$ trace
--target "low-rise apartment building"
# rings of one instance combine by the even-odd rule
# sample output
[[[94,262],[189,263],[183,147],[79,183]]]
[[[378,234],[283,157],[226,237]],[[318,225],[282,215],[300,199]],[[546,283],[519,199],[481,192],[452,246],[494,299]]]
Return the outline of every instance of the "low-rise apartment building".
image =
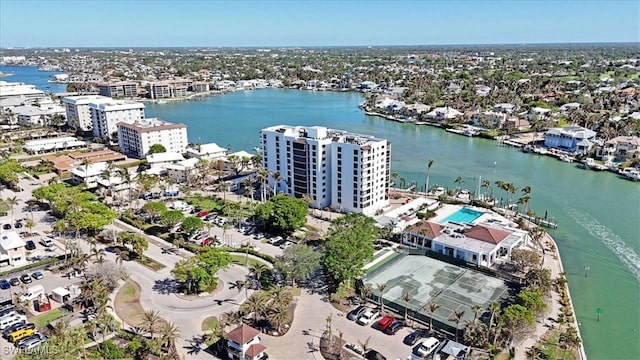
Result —
[[[109,82],[98,83],[99,95],[115,98],[134,98],[138,96],[137,87],[137,83],[132,81],[109,81]]]
[[[186,125],[167,122],[158,118],[146,118],[131,123],[127,122],[121,122],[117,124],[118,134],[118,140],[120,148],[129,156],[141,159],[147,155],[152,145],[157,144],[161,144],[167,152],[183,153],[188,145]]]

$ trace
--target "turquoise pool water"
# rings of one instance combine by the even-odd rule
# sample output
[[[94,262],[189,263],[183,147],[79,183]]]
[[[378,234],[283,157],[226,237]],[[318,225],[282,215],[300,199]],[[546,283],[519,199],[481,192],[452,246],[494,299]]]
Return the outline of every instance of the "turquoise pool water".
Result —
[[[448,216],[440,221],[441,224],[445,223],[449,221],[457,223],[472,223],[484,213],[466,208],[461,208],[461,209]]]

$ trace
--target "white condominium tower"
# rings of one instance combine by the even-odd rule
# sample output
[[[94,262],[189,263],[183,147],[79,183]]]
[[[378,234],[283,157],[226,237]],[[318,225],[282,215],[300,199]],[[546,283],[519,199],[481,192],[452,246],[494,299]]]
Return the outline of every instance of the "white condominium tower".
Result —
[[[141,159],[148,155],[151,146],[155,144],[159,144],[163,146],[167,152],[179,153],[183,153],[186,149],[188,143],[187,134],[187,128],[185,124],[171,123],[158,118],[147,118],[130,123],[124,122],[117,123],[118,135],[118,142],[121,149],[129,156]]]
[[[331,207],[336,210],[344,212],[361,212],[367,215],[372,215],[389,204],[387,196],[389,185],[391,144],[385,139],[317,126],[310,127],[279,125],[263,129],[261,133],[263,165],[270,173],[271,183],[277,177],[276,191],[286,193],[291,196],[300,197],[308,196],[312,201],[311,205],[318,208]]]
[[[109,102],[94,103],[88,104],[91,114],[93,130],[93,135],[97,137],[108,138],[118,130],[116,124],[120,122],[131,123],[145,118],[144,108],[144,104],[138,102],[123,100],[113,100]]]
[[[65,106],[67,122],[72,127],[85,131],[89,131],[93,129],[93,126],[90,108],[90,104],[95,104],[96,108],[98,104],[103,103],[113,102],[112,98],[99,95],[84,95],[80,96],[70,96],[62,98]]]

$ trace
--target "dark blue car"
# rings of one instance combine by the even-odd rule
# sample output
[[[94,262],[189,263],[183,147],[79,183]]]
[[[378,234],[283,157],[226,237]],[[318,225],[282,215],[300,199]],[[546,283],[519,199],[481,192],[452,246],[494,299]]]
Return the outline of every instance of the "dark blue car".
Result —
[[[408,335],[404,338],[403,343],[407,345],[414,345],[419,339],[423,338],[427,334],[427,330],[417,329]]]
[[[11,287],[10,283],[6,279],[2,279],[1,281],[0,279],[0,289],[9,289]]]

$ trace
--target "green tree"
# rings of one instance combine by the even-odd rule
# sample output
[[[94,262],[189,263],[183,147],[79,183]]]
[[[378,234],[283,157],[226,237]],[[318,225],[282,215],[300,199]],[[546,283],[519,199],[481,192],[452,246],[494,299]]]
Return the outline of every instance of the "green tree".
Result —
[[[163,224],[168,227],[171,228],[178,224],[179,223],[184,219],[184,215],[181,211],[177,210],[169,210],[162,213],[161,212],[160,218]]]
[[[526,249],[516,249],[511,252],[511,260],[517,265],[518,269],[523,270],[527,268],[537,268],[542,260],[542,256],[538,251]]]
[[[167,211],[167,208],[165,204],[161,202],[147,202],[142,208],[143,211],[147,212],[150,216],[152,222],[159,216],[163,213]]]
[[[256,277],[258,284],[258,289],[260,289],[261,285],[261,278],[262,274],[268,270],[269,268],[266,264],[259,262],[255,262],[255,263],[249,266],[249,272],[254,274]]]
[[[511,339],[516,340],[521,339],[530,332],[535,322],[534,313],[530,310],[523,306],[518,304],[513,304],[504,309],[502,318],[505,328],[508,332]]]
[[[282,251],[284,253],[276,258],[275,267],[293,281],[293,283],[303,281],[309,278],[310,275],[319,268],[322,255],[306,245],[300,244],[296,244]]]
[[[191,234],[197,231],[202,230],[204,226],[204,222],[198,217],[192,216],[190,216],[183,219],[182,225],[183,231],[188,234]]]
[[[158,324],[163,321],[162,317],[160,315],[158,311],[152,310],[146,310],[142,315],[140,324],[141,328],[149,332],[152,339],[154,336],[154,332]]]
[[[222,268],[226,268],[231,262],[231,257],[227,252],[214,248],[210,248],[189,259],[177,262],[174,268],[171,272],[174,277],[185,285],[188,293],[197,293],[211,289],[215,289],[218,280],[216,273]]]
[[[325,242],[322,255],[323,255],[322,262],[328,274],[336,287],[344,281],[350,282],[351,279],[362,274],[362,268],[367,260],[371,258],[374,252],[373,241],[377,238],[378,232],[375,221],[371,218],[365,215],[358,213],[351,213],[333,221]]]
[[[519,292],[518,297],[519,303],[528,309],[532,311],[535,315],[539,315],[543,314],[547,307],[547,305],[539,288],[537,287],[528,287]]]
[[[281,194],[273,197],[266,203],[258,204],[255,211],[256,218],[266,227],[282,232],[289,233],[305,225],[308,208],[303,199],[294,198]]]
[[[148,154],[162,153],[166,152],[166,148],[161,144],[157,143],[150,146]]]

